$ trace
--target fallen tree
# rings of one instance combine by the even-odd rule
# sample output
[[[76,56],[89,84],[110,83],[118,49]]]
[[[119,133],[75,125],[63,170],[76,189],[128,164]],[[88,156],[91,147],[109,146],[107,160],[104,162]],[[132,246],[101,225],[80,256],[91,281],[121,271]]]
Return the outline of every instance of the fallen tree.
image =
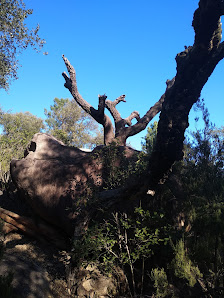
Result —
[[[75,71],[68,59],[62,56],[68,71],[68,76],[64,71],[65,86],[71,93],[76,102],[99,123],[103,126],[105,147],[96,148],[92,153],[85,153],[75,148],[67,147],[50,136],[38,134],[33,139],[23,160],[11,162],[11,176],[21,194],[25,197],[27,202],[38,215],[51,224],[58,226],[69,235],[80,236],[87,227],[89,222],[97,213],[100,207],[111,210],[123,210],[134,206],[136,198],[140,196],[146,200],[155,189],[161,180],[165,180],[175,161],[181,160],[183,156],[183,144],[185,131],[188,126],[188,117],[190,110],[199,97],[202,89],[218,63],[224,58],[224,44],[221,40],[222,36],[222,26],[220,18],[224,13],[224,2],[220,0],[199,0],[199,8],[195,11],[192,24],[195,32],[195,38],[193,46],[188,47],[176,56],[177,70],[176,76],[171,80],[166,80],[167,87],[165,92],[157,102],[142,117],[135,111],[126,119],[122,118],[116,107],[121,101],[125,103],[125,94],[112,101],[108,100],[106,95],[99,95],[99,101],[97,110],[84,100],[78,91]],[[126,142],[127,138],[136,134],[143,130],[158,112],[160,115],[156,143],[152,154],[148,158],[147,165],[138,176],[131,171],[129,177],[125,177],[123,182],[112,187],[105,189],[105,180],[108,175],[108,165],[103,156],[108,156],[106,148],[117,147],[119,153],[114,163],[119,168],[123,154],[132,166],[136,160],[137,152],[127,147]],[[105,109],[109,110],[114,121],[115,126],[105,113]],[[132,124],[133,119],[137,119],[137,123]],[[88,205],[86,200],[88,196]]]

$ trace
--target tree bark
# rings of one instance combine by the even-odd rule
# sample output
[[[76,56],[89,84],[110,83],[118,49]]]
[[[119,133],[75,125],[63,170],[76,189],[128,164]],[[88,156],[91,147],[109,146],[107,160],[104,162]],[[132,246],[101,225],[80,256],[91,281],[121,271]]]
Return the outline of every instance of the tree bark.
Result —
[[[103,125],[104,131],[104,141],[105,145],[108,145],[114,138],[114,132],[112,123],[109,117],[104,113],[105,107],[106,95],[99,95],[99,101],[98,108],[97,110],[91,106],[88,102],[84,100],[78,91],[76,78],[76,74],[75,70],[66,57],[64,55],[62,56],[70,76],[70,79],[68,76],[64,71],[62,74],[65,80],[66,81],[64,85],[71,93],[76,102],[80,105],[82,109],[94,118],[98,123]]]
[[[224,56],[224,42],[220,43],[222,35],[220,17],[223,13],[224,2],[220,0],[200,0],[199,7],[195,12],[193,21],[193,25],[195,32],[195,41],[193,46],[186,49],[176,56],[177,68],[177,72],[172,87],[166,90],[158,127],[157,139],[155,149],[150,158],[148,170],[148,182],[151,188],[170,170],[174,162],[182,159],[183,155],[183,149],[184,135],[185,131],[188,126],[188,115],[193,105],[199,98],[203,87],[219,62]]]

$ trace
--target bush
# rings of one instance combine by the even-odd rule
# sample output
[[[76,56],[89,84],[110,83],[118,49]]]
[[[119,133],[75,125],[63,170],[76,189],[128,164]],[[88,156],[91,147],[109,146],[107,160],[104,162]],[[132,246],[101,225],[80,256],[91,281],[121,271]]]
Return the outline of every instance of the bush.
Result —
[[[169,285],[166,273],[164,270],[164,268],[160,269],[158,268],[154,268],[156,269],[152,269],[151,274],[151,279],[153,280],[155,289],[156,289],[156,297],[161,298],[166,297],[169,293]]]

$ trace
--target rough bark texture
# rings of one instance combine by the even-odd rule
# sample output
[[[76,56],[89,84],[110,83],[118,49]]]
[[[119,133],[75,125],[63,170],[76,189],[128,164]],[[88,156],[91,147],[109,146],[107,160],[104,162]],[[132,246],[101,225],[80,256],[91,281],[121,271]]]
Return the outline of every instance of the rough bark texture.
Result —
[[[111,121],[109,117],[104,113],[105,107],[106,95],[99,95],[99,100],[98,109],[93,108],[89,103],[84,100],[78,91],[76,79],[76,74],[75,70],[66,57],[65,58],[63,54],[63,59],[67,68],[70,78],[68,76],[64,71],[62,75],[65,79],[66,83],[64,85],[71,93],[76,102],[82,107],[84,111],[85,111],[93,117],[98,123],[103,125],[104,131],[104,142],[106,145],[110,143],[114,138],[113,126]]]
[[[193,104],[198,100],[202,89],[218,63],[224,56],[224,42],[220,43],[222,35],[220,17],[223,13],[224,5],[224,1],[212,0],[200,0],[199,7],[195,12],[193,21],[193,25],[195,32],[195,41],[193,46],[186,49],[176,56],[177,68],[177,72],[172,87],[166,90],[164,101],[158,126],[157,140],[155,149],[150,159],[148,171],[148,180],[150,186],[154,186],[167,172],[175,161],[183,159],[183,149],[184,133],[188,125],[188,115]]]
[[[71,93],[75,101],[89,114],[100,124],[102,124],[104,129],[104,144],[107,145],[114,141],[121,146],[125,146],[127,138],[136,134],[145,129],[148,124],[161,110],[164,99],[164,94],[160,99],[154,106],[149,109],[145,115],[141,118],[137,111],[132,112],[130,116],[125,119],[122,118],[120,114],[116,109],[116,105],[121,102],[126,102],[124,94],[120,96],[112,102],[111,100],[106,100],[107,96],[105,95],[99,95],[99,104],[97,110],[92,107],[89,103],[84,100],[78,91],[76,78],[76,74],[75,70],[67,58],[63,54],[63,59],[69,73],[70,77],[64,72],[62,74],[66,82],[64,85]],[[104,113],[105,107],[109,110],[114,120],[115,124],[115,130],[109,117]],[[137,119],[137,123],[134,125],[130,125],[133,119]],[[167,89],[171,85],[167,83]]]
[[[13,181],[26,201],[39,216],[48,222],[66,232],[68,236],[72,236],[77,225],[77,219],[80,207],[85,205],[92,193],[89,193],[89,189],[98,191],[102,190],[104,183],[104,163],[101,159],[104,150],[101,146],[90,152],[84,152],[76,148],[68,147],[50,135],[38,133],[34,137],[22,160],[13,160],[11,163],[11,174]],[[119,147],[120,152],[124,152],[125,156],[131,161],[135,159],[136,151],[128,147]],[[115,163],[119,164],[119,155]],[[82,223],[84,227],[86,223]]]

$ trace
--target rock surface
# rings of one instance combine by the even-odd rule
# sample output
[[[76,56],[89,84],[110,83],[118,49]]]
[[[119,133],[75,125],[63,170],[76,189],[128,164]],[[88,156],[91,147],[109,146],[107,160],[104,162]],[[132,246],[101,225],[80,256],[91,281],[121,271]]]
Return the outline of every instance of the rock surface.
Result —
[[[105,297],[131,297],[124,274],[122,270],[117,268],[115,274],[108,274],[102,273],[99,269],[96,264],[91,264],[84,268],[80,267],[75,269],[76,270],[70,272],[68,276],[68,284],[69,290],[73,298],[74,297],[87,297],[91,298],[98,297],[102,298]]]
[[[78,297],[76,298],[87,297],[91,298],[96,297],[106,298],[104,297],[131,297],[123,271],[117,268],[115,274],[106,275],[101,272],[96,265],[89,265],[85,268],[80,267],[72,270],[72,265],[70,264],[71,258],[69,253],[65,251],[59,251],[51,245],[40,243],[26,236],[16,233],[10,233],[5,238],[5,250],[3,258],[0,262],[0,275],[7,275],[7,273],[12,272],[13,276],[12,286],[14,295],[19,298],[61,298]]]
[[[45,297],[52,298],[70,297],[67,290],[65,270],[66,264],[69,260],[68,254],[64,251],[58,251],[50,245],[37,244],[37,242],[25,236],[15,233],[8,234],[5,239],[5,249],[2,260],[0,262],[0,275],[7,275],[7,273],[12,272],[13,276],[12,286],[14,290],[14,294],[24,298],[41,298]]]

